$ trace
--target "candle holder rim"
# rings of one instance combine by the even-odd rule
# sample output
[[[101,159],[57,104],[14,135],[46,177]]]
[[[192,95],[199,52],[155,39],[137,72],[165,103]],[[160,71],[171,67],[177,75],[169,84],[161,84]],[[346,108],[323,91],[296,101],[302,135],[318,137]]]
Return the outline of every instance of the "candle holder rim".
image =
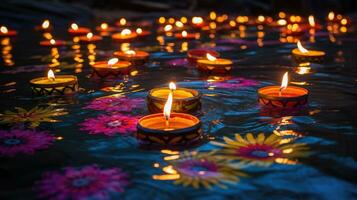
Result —
[[[291,50],[291,53],[294,55],[298,56],[313,57],[322,57],[326,55],[326,52],[325,51],[312,49],[313,50],[307,50],[310,52],[317,52],[321,54],[322,55],[311,55],[305,54],[301,52],[300,51],[298,48],[295,48]]]
[[[73,80],[70,80],[66,82],[57,83],[49,84],[39,84],[35,82],[37,81],[47,79],[49,79],[46,77],[41,77],[35,78],[30,80],[30,84],[33,86],[41,88],[58,87],[60,87],[68,85],[77,83],[78,81],[77,77],[73,75],[58,75],[55,77],[60,78],[73,78]]]
[[[262,93],[262,89],[263,90],[271,89],[280,88],[280,86],[268,86],[260,88],[257,91],[259,96],[265,99],[272,100],[287,100],[291,101],[296,100],[300,100],[300,99],[308,97],[309,93],[309,90],[305,88],[294,86],[289,86],[286,88],[292,88],[305,91],[304,92],[304,94],[298,96],[290,97],[286,97],[272,96]]]
[[[189,97],[180,99],[177,99],[173,98],[173,102],[179,101],[182,100],[191,100],[200,99],[202,95],[200,91],[193,89],[180,87],[176,89],[181,89],[187,91],[189,91],[192,95],[193,93],[193,97]],[[166,101],[167,99],[165,98],[153,96],[152,93],[157,90],[163,90],[161,89],[170,90],[169,88],[165,87],[160,87],[158,88],[154,88],[148,91],[148,97],[157,100]],[[195,93],[196,91],[196,95]]]

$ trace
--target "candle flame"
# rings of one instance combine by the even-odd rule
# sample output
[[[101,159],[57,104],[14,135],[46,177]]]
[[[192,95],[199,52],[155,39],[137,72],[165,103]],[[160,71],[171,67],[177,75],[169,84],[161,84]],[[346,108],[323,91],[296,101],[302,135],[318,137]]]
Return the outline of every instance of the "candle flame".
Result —
[[[87,33],[86,37],[89,39],[91,39],[93,37],[93,33],[92,32],[88,32],[90,33]]]
[[[55,39],[51,39],[50,42],[50,44],[54,45],[56,43]]]
[[[169,89],[172,91],[176,90],[176,84],[174,82],[170,82],[169,85]]]
[[[284,19],[280,19],[277,21],[278,25],[283,26],[285,26],[287,23],[288,22]]]
[[[315,26],[315,20],[313,15],[311,15],[308,17],[309,25],[313,27]]]
[[[42,24],[42,28],[45,29],[49,28],[50,22],[47,18],[46,20],[44,20]]]
[[[181,28],[185,25],[180,21],[176,21],[175,24],[177,27]]]
[[[192,23],[195,24],[199,24],[203,23],[203,18],[201,17],[193,17],[192,19]]]
[[[207,52],[206,56],[209,61],[215,61],[218,59],[212,55],[208,53]]]
[[[182,31],[182,37],[187,37],[187,31]]]
[[[281,82],[280,92],[286,89],[288,85],[288,72],[287,72],[283,75],[282,84]]]
[[[165,33],[166,32],[171,31],[173,27],[171,26],[173,25],[166,25],[164,28]]]
[[[260,22],[264,22],[265,21],[265,17],[263,15],[259,15],[258,18],[259,23]]]
[[[130,35],[132,33],[131,30],[127,29],[125,29],[121,31],[121,35]]]
[[[298,41],[297,44],[297,46],[300,52],[304,53],[308,53],[308,50],[303,47],[300,41]]]
[[[108,24],[107,23],[103,23],[100,25],[101,29],[107,29],[108,28]]]
[[[72,23],[71,26],[72,29],[76,31],[78,30],[78,25],[76,23]]]
[[[108,60],[107,64],[110,66],[111,66],[117,63],[119,60],[118,58],[112,58]]]
[[[335,17],[335,13],[331,11],[330,13],[329,11],[328,18],[331,22]]]
[[[172,104],[173,98],[173,96],[171,92],[170,92],[168,96],[167,102],[166,102],[164,107],[164,111],[163,113],[166,120],[167,123],[170,117]]]
[[[8,30],[6,26],[1,26],[0,30],[2,34],[3,33],[5,34],[8,33]]]
[[[122,24],[122,26],[126,25],[126,21],[127,22],[125,18],[121,18],[119,22],[121,26]]]
[[[137,34],[142,34],[143,30],[141,28],[137,28],[136,31]]]
[[[126,53],[124,54],[131,55],[135,55],[137,53],[133,50],[128,50],[124,52]]]
[[[55,81],[55,77],[54,72],[50,69],[47,74],[47,78],[52,81]]]

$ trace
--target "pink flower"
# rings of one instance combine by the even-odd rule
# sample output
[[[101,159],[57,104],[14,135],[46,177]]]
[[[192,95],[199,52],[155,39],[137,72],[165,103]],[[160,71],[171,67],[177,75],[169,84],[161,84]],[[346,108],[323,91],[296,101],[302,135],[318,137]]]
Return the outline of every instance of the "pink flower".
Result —
[[[89,134],[103,134],[109,136],[113,136],[118,133],[119,134],[127,134],[136,131],[136,125],[138,120],[138,116],[132,117],[134,116],[130,116],[119,114],[115,114],[113,115],[100,115],[96,118],[91,118],[86,120],[80,124],[82,126],[81,130],[88,131],[89,131]]]
[[[233,89],[239,89],[243,87],[245,87],[254,86],[258,84],[258,82],[254,80],[247,79],[238,77],[239,78],[235,78],[223,81],[216,81],[209,84],[211,84],[216,87],[220,88]]]
[[[46,132],[37,132],[33,130],[12,129],[14,130],[6,131],[0,130],[0,156],[14,156],[18,154],[34,154],[36,150],[45,149],[49,147],[54,139],[54,137],[50,135]]]
[[[110,198],[109,194],[122,192],[124,191],[124,187],[128,185],[127,174],[119,168],[100,169],[97,165],[90,165],[78,169],[78,168],[69,167],[64,169],[63,172],[48,172],[43,175],[43,178],[35,183],[34,190],[38,192],[38,197],[53,200],[63,200],[70,199],[74,200],[97,199],[108,199]]]
[[[142,99],[134,98],[133,99],[125,97],[103,97],[95,99],[90,103],[85,108],[96,110],[101,110],[109,112],[117,111],[119,112],[123,111],[124,112],[129,112],[133,110],[135,108],[141,107],[142,106],[144,102]]]

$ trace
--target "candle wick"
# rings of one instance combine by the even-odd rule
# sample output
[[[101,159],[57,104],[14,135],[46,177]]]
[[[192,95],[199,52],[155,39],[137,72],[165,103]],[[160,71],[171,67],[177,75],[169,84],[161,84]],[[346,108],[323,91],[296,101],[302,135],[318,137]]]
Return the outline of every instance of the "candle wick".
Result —
[[[283,89],[282,86],[279,90],[279,96],[283,95],[282,94]]]
[[[166,126],[166,128],[169,128],[169,118],[168,117],[164,117],[166,118],[165,122]]]

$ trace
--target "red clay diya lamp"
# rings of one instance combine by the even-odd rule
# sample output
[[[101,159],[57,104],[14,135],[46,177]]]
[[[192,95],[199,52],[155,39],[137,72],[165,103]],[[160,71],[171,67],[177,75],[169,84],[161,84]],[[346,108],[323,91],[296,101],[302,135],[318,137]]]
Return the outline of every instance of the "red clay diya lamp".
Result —
[[[161,113],[152,114],[145,116],[138,121],[137,128],[137,132],[136,136],[142,143],[150,145],[169,146],[181,146],[188,145],[196,141],[200,140],[202,136],[201,128],[201,123],[199,119],[195,116],[183,113],[171,113],[171,107],[173,103],[173,94],[170,92],[168,95],[167,100]]]
[[[69,27],[68,32],[72,35],[76,36],[81,35],[85,35],[90,32],[90,29],[85,27],[79,27],[76,23],[72,23],[70,29]]]
[[[30,80],[30,84],[33,92],[34,94],[43,95],[62,95],[75,93],[78,89],[78,84],[77,77],[72,75],[59,75],[55,76],[52,70],[49,70],[47,76],[48,77],[43,77],[37,78]]]
[[[208,73],[221,74],[229,73],[232,69],[233,62],[229,59],[217,58],[209,53],[207,53],[206,56],[206,58],[204,59],[197,60],[197,67],[200,71]]]
[[[188,31],[182,31],[181,33],[177,33],[173,36],[176,36],[174,37],[178,39],[189,40],[197,39],[199,38],[199,34],[191,33],[186,32]]]
[[[14,30],[10,30],[5,26],[1,26],[0,29],[0,37],[10,37],[18,35],[16,34],[18,33]]]
[[[185,88],[176,88],[175,84],[171,82],[169,85],[169,88],[155,88],[149,91],[147,98],[147,102],[148,110],[152,113],[160,113],[164,107],[165,102],[169,94],[172,93],[173,97],[173,103],[172,108],[174,112],[185,113],[189,113],[193,114],[200,110],[201,106],[200,97],[201,99],[201,93],[196,90]]]
[[[114,55],[116,55],[119,59],[124,60],[131,62],[134,66],[140,66],[144,64],[148,60],[149,54],[149,53],[145,51],[141,51],[127,50],[128,51],[123,51],[115,52]]]
[[[39,31],[48,32],[52,30],[53,28],[51,25],[50,21],[47,19],[43,21],[41,25],[35,27],[35,29]]]
[[[294,108],[296,107],[305,105],[307,102],[309,91],[306,89],[300,87],[292,86],[288,86],[288,73],[286,72],[283,77],[281,86],[269,86],[261,88],[258,91],[258,101],[263,105],[272,107],[289,108]]]
[[[103,78],[112,76],[115,77],[119,75],[128,74],[130,74],[129,73],[131,69],[131,62],[127,61],[119,61],[119,59],[117,58],[113,58],[108,61],[100,61],[96,62],[92,65],[91,66],[93,70],[93,74],[99,77]]]
[[[92,35],[94,34],[90,32],[88,33],[84,36],[80,36],[79,39],[80,42],[87,43],[94,43],[102,40],[102,37],[97,35]]]
[[[150,35],[151,33],[152,32],[145,30],[140,29],[142,28],[137,28],[136,31],[137,36],[140,37],[145,37]]]
[[[42,46],[49,47],[55,47],[62,46],[66,45],[66,42],[61,40],[49,39],[51,40],[45,40],[40,42],[41,47]]]
[[[323,62],[325,56],[325,52],[324,51],[312,50],[308,50],[306,49],[302,46],[300,41],[298,41],[297,44],[297,48],[293,49],[292,52],[293,57],[296,62],[301,63],[310,62],[319,63]]]
[[[116,40],[117,41],[123,42],[127,42],[132,40],[136,38],[137,37],[137,33],[135,32],[133,32],[129,29],[123,29],[120,33],[116,33],[112,35],[112,39]]]
[[[104,23],[104,22],[99,25],[101,26],[97,26],[96,29],[97,31],[102,32],[112,32],[116,30],[115,28],[110,26],[106,23]]]
[[[197,63],[197,60],[201,60],[206,58],[206,54],[209,53],[211,55],[215,57],[219,57],[221,55],[217,52],[212,50],[200,49],[192,49],[187,52],[187,57],[189,61],[189,62],[193,63]]]

